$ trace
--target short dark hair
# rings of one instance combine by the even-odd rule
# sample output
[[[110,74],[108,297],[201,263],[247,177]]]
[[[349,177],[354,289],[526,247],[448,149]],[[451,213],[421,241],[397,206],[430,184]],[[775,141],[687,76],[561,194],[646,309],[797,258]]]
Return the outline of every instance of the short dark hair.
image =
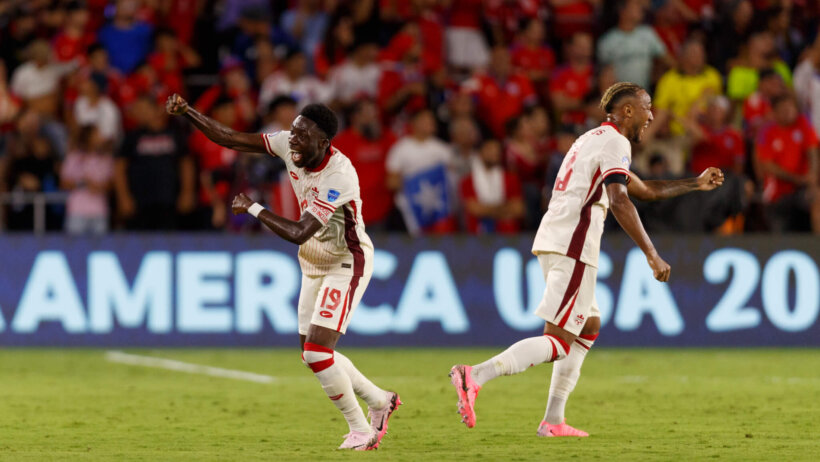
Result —
[[[624,97],[635,96],[640,92],[644,90],[640,85],[629,82],[618,82],[609,87],[605,92],[601,99],[600,106],[606,113],[610,113],[618,102]]]
[[[286,95],[280,95],[273,99],[270,103],[268,107],[268,115],[276,110],[281,106],[288,105],[296,106],[298,104],[296,100],[290,96]]]
[[[325,134],[329,140],[333,138],[337,132],[338,128],[338,121],[333,111],[323,104],[309,104],[301,110],[300,115],[314,122]]]

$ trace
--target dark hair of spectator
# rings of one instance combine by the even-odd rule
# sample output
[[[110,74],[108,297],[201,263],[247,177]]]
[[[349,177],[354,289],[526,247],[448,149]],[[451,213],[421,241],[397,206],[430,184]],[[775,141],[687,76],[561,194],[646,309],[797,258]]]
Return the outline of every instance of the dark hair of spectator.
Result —
[[[644,90],[641,86],[631,82],[618,82],[609,87],[605,92],[601,99],[600,106],[606,113],[610,113],[622,98],[636,96],[639,92]]]
[[[160,27],[155,30],[154,35],[154,40],[155,42],[160,38],[164,36],[175,38],[176,36],[175,32],[173,29],[166,27]]]
[[[774,70],[770,68],[766,68],[759,71],[759,76],[758,81],[762,81],[771,77],[780,78],[780,75]]]
[[[350,20],[350,13],[346,7],[340,7],[331,18],[327,27],[323,43],[322,51],[327,61],[331,66],[339,63],[338,55],[339,47],[343,45],[337,41],[334,33],[336,28],[342,21],[346,19]]]
[[[338,129],[338,122],[334,113],[327,106],[320,104],[309,104],[301,110],[300,115],[314,122],[325,134],[329,140],[334,137]]]
[[[782,103],[787,102],[797,103],[792,93],[788,92],[784,92],[772,98],[771,105],[774,109]]]
[[[267,114],[270,114],[277,110],[280,106],[287,105],[297,106],[297,101],[293,98],[287,95],[280,95],[273,99],[269,104]]]
[[[94,133],[96,129],[96,125],[82,125],[79,129],[76,134],[75,143],[76,148],[81,150],[86,151],[90,148],[91,138]]]
[[[513,116],[508,119],[505,123],[505,132],[508,137],[513,137],[515,133],[519,128],[521,121],[522,123],[523,117],[521,116]]]

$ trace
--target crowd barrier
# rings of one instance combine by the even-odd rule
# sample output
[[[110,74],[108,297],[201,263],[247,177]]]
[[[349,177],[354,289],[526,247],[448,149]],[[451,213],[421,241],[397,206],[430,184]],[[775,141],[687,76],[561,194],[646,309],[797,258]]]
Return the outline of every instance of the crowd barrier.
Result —
[[[149,234],[115,234],[99,238],[79,238],[60,235],[5,235],[0,238],[0,346],[293,346],[298,344],[296,310],[301,278],[295,246],[269,235]],[[600,346],[820,346],[820,303],[819,238],[807,235],[718,238],[709,236],[663,236],[654,238],[661,255],[673,267],[669,284],[655,282],[643,255],[625,235],[604,235],[596,296],[602,315]],[[544,322],[533,314],[544,292],[544,282],[540,267],[530,251],[532,235],[510,237],[455,236],[413,239],[398,236],[374,236],[376,254],[373,278],[342,342],[347,346],[444,346],[505,345],[540,332]]]

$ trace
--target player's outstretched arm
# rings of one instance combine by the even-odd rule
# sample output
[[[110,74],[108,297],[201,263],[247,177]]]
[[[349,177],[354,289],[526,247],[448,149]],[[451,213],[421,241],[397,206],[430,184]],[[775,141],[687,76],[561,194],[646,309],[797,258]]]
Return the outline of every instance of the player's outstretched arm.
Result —
[[[240,151],[261,153],[265,153],[266,149],[262,138],[259,134],[238,132],[200,113],[192,107],[178,94],[173,94],[166,100],[166,109],[169,114],[176,115],[181,115],[188,119],[195,126],[200,130],[212,141],[222,146]]]
[[[644,253],[656,279],[665,283],[670,278],[671,267],[660,257],[651,241],[642,224],[634,205],[628,197],[627,187],[620,183],[611,183],[606,186],[607,194],[610,201],[610,209],[620,225]]]
[[[627,187],[629,195],[643,201],[653,201],[667,199],[671,198],[694,191],[707,191],[712,190],[722,185],[724,181],[724,176],[721,170],[713,167],[709,167],[701,173],[698,177],[675,180],[642,180],[630,171],[630,181]]]
[[[232,204],[232,210],[235,216],[242,213],[249,213],[254,214],[266,226],[282,238],[297,245],[301,245],[313,236],[324,225],[315,217],[309,213],[304,213],[298,222],[284,218],[273,213],[252,201],[245,193],[241,193],[234,197]],[[255,206],[262,210],[248,210]]]

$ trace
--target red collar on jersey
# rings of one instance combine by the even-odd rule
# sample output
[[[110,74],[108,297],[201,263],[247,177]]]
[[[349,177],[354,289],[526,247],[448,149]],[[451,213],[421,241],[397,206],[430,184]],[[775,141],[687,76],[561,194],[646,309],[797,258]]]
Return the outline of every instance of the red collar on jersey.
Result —
[[[613,123],[608,121],[602,123],[601,126],[610,126],[614,128],[619,134],[620,132],[619,128]]]
[[[326,152],[322,161],[316,168],[306,168],[304,169],[310,172],[319,172],[327,165],[329,161],[331,156],[335,155],[335,150],[329,145],[327,152]]]

